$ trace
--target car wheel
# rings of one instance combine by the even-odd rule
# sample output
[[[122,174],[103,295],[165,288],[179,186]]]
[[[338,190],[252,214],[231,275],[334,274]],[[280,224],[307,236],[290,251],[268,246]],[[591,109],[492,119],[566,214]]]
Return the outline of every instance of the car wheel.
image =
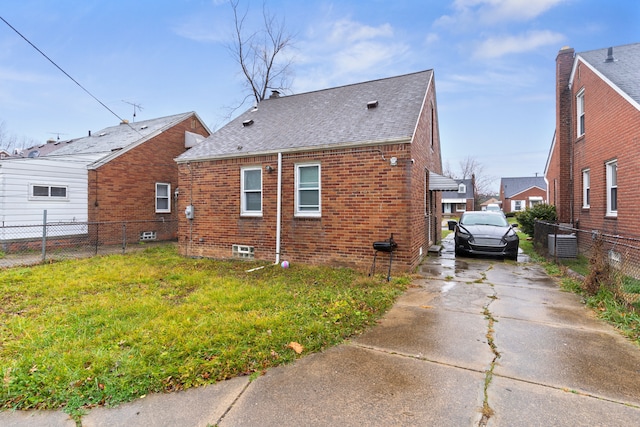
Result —
[[[506,258],[513,261],[517,261],[517,253],[515,254],[510,254],[506,256]]]

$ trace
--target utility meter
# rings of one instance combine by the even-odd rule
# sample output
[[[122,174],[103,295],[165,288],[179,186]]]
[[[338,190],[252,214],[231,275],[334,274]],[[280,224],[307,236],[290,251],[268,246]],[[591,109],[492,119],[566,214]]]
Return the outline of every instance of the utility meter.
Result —
[[[188,205],[185,210],[185,215],[187,219],[194,219],[194,206],[192,205]]]

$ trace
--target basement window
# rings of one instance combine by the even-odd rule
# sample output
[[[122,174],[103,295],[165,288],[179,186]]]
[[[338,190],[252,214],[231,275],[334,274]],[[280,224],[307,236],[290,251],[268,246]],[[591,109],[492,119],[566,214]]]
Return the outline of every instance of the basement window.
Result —
[[[232,245],[232,255],[234,258],[249,259],[254,259],[254,248],[253,246],[241,245]]]
[[[156,232],[154,231],[142,231],[140,235],[140,241],[143,241],[156,240],[157,236]]]

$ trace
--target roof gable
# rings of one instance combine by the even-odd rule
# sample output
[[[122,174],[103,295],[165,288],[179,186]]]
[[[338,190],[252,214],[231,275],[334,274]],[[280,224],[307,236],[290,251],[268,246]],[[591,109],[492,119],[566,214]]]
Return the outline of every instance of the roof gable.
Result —
[[[582,61],[637,108],[640,109],[640,43],[612,47],[612,57],[608,60],[609,48],[600,49],[583,52],[576,54],[574,65],[570,81],[572,82],[578,62]]]
[[[250,109],[220,129],[200,144],[178,157],[178,161],[201,160],[214,158],[237,157],[259,154],[343,146],[378,144],[394,142],[408,142],[412,140],[429,86],[433,77],[433,71],[427,70],[422,72],[294,95],[263,100],[257,107]]]
[[[458,190],[448,191],[442,191],[442,199],[452,199],[456,198],[461,199],[461,198],[472,199],[474,198],[473,193],[473,187],[471,179],[455,179],[458,185],[463,184],[465,185],[465,193],[459,193]]]
[[[501,186],[505,198],[510,198],[531,188],[537,187],[544,191],[547,191],[547,185],[544,177],[513,177],[509,178],[501,178]]]

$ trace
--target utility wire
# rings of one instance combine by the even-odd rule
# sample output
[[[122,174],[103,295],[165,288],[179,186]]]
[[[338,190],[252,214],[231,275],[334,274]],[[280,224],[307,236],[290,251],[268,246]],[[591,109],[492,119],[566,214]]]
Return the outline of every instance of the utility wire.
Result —
[[[78,86],[85,92],[106,109],[110,112],[122,122],[126,121],[123,119],[95,96],[84,87],[43,52],[1,16],[0,15],[0,19],[29,44],[57,68]],[[137,131],[137,130],[130,126],[131,128]]]

